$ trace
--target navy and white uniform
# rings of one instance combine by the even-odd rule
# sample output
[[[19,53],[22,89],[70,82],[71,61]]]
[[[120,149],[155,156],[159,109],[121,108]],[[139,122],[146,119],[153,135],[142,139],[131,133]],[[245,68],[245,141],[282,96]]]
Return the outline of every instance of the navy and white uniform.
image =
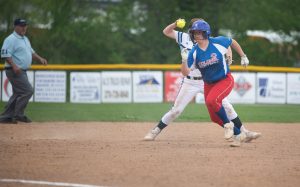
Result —
[[[169,124],[174,120],[183,112],[185,108],[192,100],[198,94],[204,94],[204,83],[202,79],[202,75],[198,68],[195,65],[195,63],[191,63],[189,67],[190,67],[191,70],[188,76],[184,77],[179,92],[177,96],[174,104],[170,111],[169,111],[163,116],[161,120],[164,124],[168,125]],[[176,37],[176,41],[181,49],[186,48],[190,50],[193,48],[194,44],[191,40],[189,34],[184,32],[174,31],[174,33]],[[232,106],[229,102],[228,99],[225,98],[222,103],[224,107],[229,119],[231,120],[236,118],[237,114]]]
[[[185,48],[188,48],[186,49],[191,50],[193,48],[194,44],[191,40],[189,34],[182,32],[175,31],[176,38],[176,42],[177,42],[180,48],[180,51]],[[195,66],[195,64],[191,64],[190,69],[191,70],[188,76],[190,77],[188,78],[192,80],[197,79],[202,79],[202,76],[200,72]],[[199,84],[199,81],[196,81],[197,84]],[[188,79],[187,77],[184,78]],[[203,94],[203,89],[202,92]]]

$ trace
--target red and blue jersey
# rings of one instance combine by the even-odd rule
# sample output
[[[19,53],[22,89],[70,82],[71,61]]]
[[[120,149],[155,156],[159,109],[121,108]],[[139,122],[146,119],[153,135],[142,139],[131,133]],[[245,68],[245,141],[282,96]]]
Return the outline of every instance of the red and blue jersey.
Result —
[[[188,66],[191,67],[191,65],[195,62],[196,67],[199,69],[202,75],[204,82],[209,83],[213,83],[225,78],[226,78],[226,75],[230,72],[229,67],[229,66],[226,62],[225,54],[227,53],[228,49],[232,42],[232,39],[227,37],[220,36],[218,37],[212,37],[208,38],[209,42],[207,49],[205,50],[200,49],[198,45],[194,46],[189,53],[188,60]]]

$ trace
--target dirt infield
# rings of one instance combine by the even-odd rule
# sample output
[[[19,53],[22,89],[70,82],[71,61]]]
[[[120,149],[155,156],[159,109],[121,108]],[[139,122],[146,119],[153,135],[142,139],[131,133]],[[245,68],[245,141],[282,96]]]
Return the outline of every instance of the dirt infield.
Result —
[[[115,123],[93,122],[77,122],[71,123],[55,122],[53,123],[33,123],[29,125],[22,124],[14,125],[0,125],[0,179],[8,179],[72,183],[114,187],[175,187],[216,186],[245,187],[249,186],[266,187],[299,186],[300,182],[300,124],[287,124],[255,123],[247,124],[248,129],[262,132],[262,137],[250,143],[246,143],[238,148],[231,148],[223,138],[223,129],[211,123],[174,123],[164,130],[157,140],[152,142],[141,141],[148,130],[156,124],[150,123]],[[40,184],[24,184],[17,182],[11,183],[1,180],[0,186],[14,187],[23,186],[47,186]]]

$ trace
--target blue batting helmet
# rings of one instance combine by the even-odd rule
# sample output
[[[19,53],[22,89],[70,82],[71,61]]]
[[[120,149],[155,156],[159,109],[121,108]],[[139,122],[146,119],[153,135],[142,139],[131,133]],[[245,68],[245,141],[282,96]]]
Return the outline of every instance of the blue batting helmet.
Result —
[[[206,35],[205,34],[205,38],[208,38],[211,33],[210,26],[206,21],[202,20],[197,20],[199,21],[194,22],[192,26],[189,30],[189,31],[192,36],[192,32],[195,31],[204,31]],[[193,39],[193,36],[192,37]]]

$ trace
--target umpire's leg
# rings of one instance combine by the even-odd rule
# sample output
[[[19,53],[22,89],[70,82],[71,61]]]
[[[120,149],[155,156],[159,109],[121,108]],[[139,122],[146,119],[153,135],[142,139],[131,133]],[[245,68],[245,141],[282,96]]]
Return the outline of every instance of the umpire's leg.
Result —
[[[14,117],[15,113],[15,107],[18,95],[17,94],[14,87],[12,86],[12,95],[9,99],[5,107],[4,111],[1,115],[1,119],[11,118]],[[7,78],[12,85],[13,80],[13,79],[15,76],[15,74],[12,69],[6,69],[5,71]]]
[[[10,118],[14,117],[15,106],[17,97],[17,95],[13,93],[13,94],[9,99],[4,109],[4,111],[5,112],[1,113],[1,118]]]
[[[24,111],[30,99],[33,94],[33,89],[30,83],[29,82],[26,71],[21,71],[21,73],[17,75],[14,74],[11,83],[14,88],[14,92],[15,91],[17,95],[15,107],[14,116],[17,117],[23,117],[24,115]]]

